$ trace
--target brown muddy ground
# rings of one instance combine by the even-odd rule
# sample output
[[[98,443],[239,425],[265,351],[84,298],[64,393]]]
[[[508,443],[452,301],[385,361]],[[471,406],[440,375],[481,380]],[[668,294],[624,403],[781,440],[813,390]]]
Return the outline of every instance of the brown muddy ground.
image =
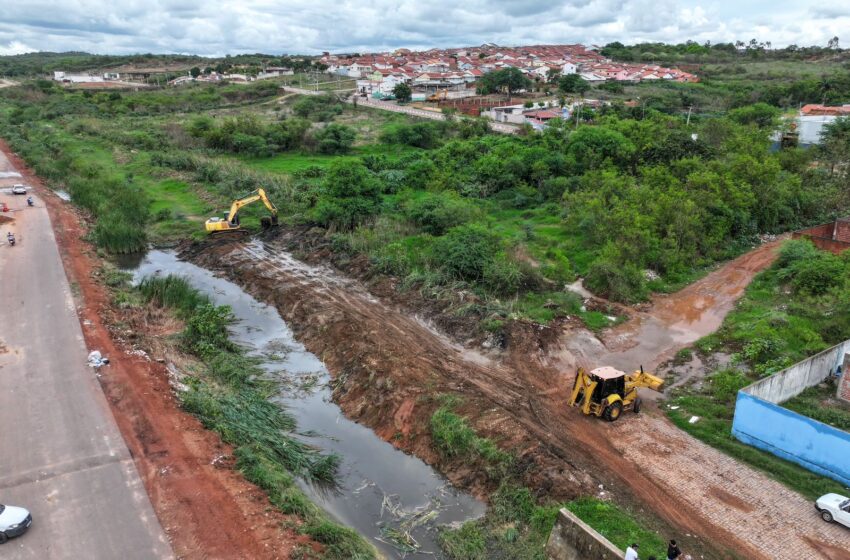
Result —
[[[428,425],[437,393],[456,393],[465,397],[461,412],[472,420],[477,430],[515,453],[525,469],[524,480],[541,495],[560,500],[598,492],[600,484],[617,499],[656,518],[692,550],[714,558],[768,558],[745,540],[707,518],[700,509],[678,498],[661,478],[644,471],[617,446],[618,429],[564,406],[576,364],[609,359],[634,347],[647,355],[646,364],[653,364],[649,357],[671,352],[716,328],[754,274],[770,263],[776,244],[764,246],[722,267],[681,293],[656,299],[648,310],[636,314],[615,335],[619,344],[609,349],[586,330],[562,324],[549,328],[520,322],[510,325],[501,350],[484,354],[456,343],[410,311],[416,302],[387,288],[385,279],[366,282],[381,299],[369,292],[363,284],[324,265],[310,265],[293,258],[288,250],[296,246],[300,255],[310,256],[309,234],[301,232],[262,242],[234,243],[223,242],[188,248],[182,256],[226,275],[260,299],[275,305],[306,347],[325,361],[336,382],[334,396],[348,416],[373,428],[383,438],[437,466],[454,482],[483,496],[495,484],[474,465],[442,462],[431,447]],[[659,330],[665,324],[675,331],[667,340],[645,344],[645,329]],[[689,314],[692,304],[712,309],[711,317]],[[575,341],[595,341],[594,352],[574,352],[585,347]],[[429,308],[429,302],[420,302],[420,308]],[[368,270],[357,271],[365,278]]]
[[[109,293],[96,277],[102,263],[83,238],[87,230],[84,217],[48,189],[1,140],[0,147],[23,175],[23,181],[36,188],[47,206],[66,272],[77,297],[78,311],[87,345],[112,358],[111,364],[101,369],[100,381],[158,517],[178,558],[195,559],[288,559],[293,548],[300,544],[311,545],[310,541],[290,528],[293,520],[274,509],[265,494],[232,468],[231,447],[222,444],[218,436],[207,430],[192,416],[182,411],[172,393],[165,364],[132,353],[143,343],[141,333],[160,334],[174,329],[164,317],[131,317],[113,308]]]

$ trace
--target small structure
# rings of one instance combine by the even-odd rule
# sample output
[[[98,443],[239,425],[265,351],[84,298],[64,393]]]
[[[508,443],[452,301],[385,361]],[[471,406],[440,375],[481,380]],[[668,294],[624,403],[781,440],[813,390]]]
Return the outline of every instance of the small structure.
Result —
[[[833,122],[840,117],[850,117],[850,104],[846,104],[841,106],[828,106],[820,104],[808,104],[801,108],[798,118],[799,125],[798,129],[799,135],[799,141],[801,145],[810,145],[820,143],[822,133],[824,126]]]
[[[798,395],[808,388],[821,383],[835,375],[840,366],[845,369],[837,392],[840,399],[842,388],[846,387],[847,367],[850,362],[850,339],[744,388],[738,392],[731,434],[741,442],[762,449],[779,457],[796,463],[811,471],[834,479],[845,485],[850,485],[850,433],[822,423],[785,408],[779,404]]]
[[[846,217],[838,219],[833,222],[820,225],[800,230],[793,232],[792,237],[795,239],[803,238],[810,239],[818,248],[838,254],[850,248],[850,217]]]
[[[624,553],[603,536],[581,520],[567,509],[561,509],[549,537],[546,547],[546,555],[549,560],[620,560],[624,558]]]

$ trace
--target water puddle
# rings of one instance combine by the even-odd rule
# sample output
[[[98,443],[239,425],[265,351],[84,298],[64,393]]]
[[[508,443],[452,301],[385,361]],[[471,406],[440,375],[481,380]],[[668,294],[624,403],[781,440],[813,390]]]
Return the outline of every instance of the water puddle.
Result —
[[[325,451],[338,453],[342,459],[338,492],[302,483],[302,487],[313,500],[340,522],[354,528],[369,538],[387,558],[442,558],[437,539],[437,526],[463,521],[483,515],[486,505],[455,489],[440,475],[422,461],[399,450],[376,436],[372,430],[347,419],[332,401],[328,384],[330,377],[322,362],[295,340],[291,331],[274,308],[258,301],[234,284],[200,267],[179,260],[173,252],[152,251],[140,258],[121,258],[118,266],[133,273],[135,282],[144,276],[174,274],[182,275],[219,305],[229,305],[238,321],[231,328],[232,338],[261,358],[266,371],[281,381],[281,391],[275,400],[285,406],[296,418],[304,439]]]

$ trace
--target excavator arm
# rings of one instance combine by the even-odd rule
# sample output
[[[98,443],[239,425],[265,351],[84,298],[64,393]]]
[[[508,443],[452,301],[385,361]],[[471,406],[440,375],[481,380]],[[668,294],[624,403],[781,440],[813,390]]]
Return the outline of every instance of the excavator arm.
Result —
[[[664,383],[664,380],[650,373],[644,371],[641,366],[641,369],[635,371],[626,377],[627,392],[631,388],[636,388],[643,387],[658,391]]]
[[[231,223],[235,223],[237,214],[240,209],[245,206],[255,202],[261,200],[272,215],[276,218],[277,214],[277,209],[268,198],[263,188],[259,188],[250,195],[234,201],[231,206],[227,218]]]
[[[258,201],[262,201],[271,214],[271,217],[264,217],[260,220],[264,228],[267,228],[277,224],[277,209],[267,196],[264,189],[260,188],[248,195],[232,202],[230,209],[224,220],[214,217],[207,220],[205,226],[207,231],[215,234],[225,232],[232,232],[243,233],[240,226],[239,221],[238,214],[241,208]]]

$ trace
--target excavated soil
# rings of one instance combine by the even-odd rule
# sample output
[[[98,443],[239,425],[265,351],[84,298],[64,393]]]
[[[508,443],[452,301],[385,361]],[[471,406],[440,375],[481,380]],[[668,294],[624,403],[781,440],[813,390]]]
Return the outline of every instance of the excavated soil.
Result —
[[[215,434],[204,429],[194,417],[182,411],[171,390],[166,366],[139,353],[135,343],[140,341],[126,322],[161,334],[174,330],[166,318],[149,316],[141,323],[112,308],[108,292],[96,278],[101,262],[83,239],[86,232],[85,219],[46,187],[1,140],[0,148],[46,202],[66,272],[78,298],[78,311],[87,345],[112,358],[110,365],[101,369],[100,381],[158,517],[178,558],[197,559],[288,559],[293,548],[300,544],[314,546],[310,541],[290,528],[293,520],[272,507],[266,495],[232,468],[231,448],[223,444]],[[109,328],[119,324],[123,325],[112,334]]]
[[[312,232],[298,231],[268,237],[265,241],[204,243],[184,247],[182,257],[223,274],[259,299],[275,306],[305,346],[324,361],[335,380],[334,398],[349,417],[374,429],[382,438],[436,466],[454,483],[483,496],[497,484],[477,466],[464,461],[445,462],[433,451],[428,426],[440,392],[464,396],[460,411],[473,422],[477,431],[517,454],[525,483],[542,495],[561,500],[599,492],[599,484],[616,499],[655,518],[689,548],[711,558],[768,558],[731,531],[708,520],[700,509],[678,498],[663,481],[649,475],[625,457],[617,444],[622,424],[610,425],[565,407],[576,364],[596,360],[576,342],[595,341],[598,358],[608,358],[597,350],[607,347],[590,333],[565,320],[549,327],[520,322],[510,324],[497,350],[480,350],[456,343],[442,332],[448,331],[469,343],[480,341],[466,322],[435,315],[439,330],[413,311],[429,315],[442,305],[393,290],[391,280],[373,278],[363,261],[351,261],[345,272],[361,277],[361,282],[316,262],[327,259],[327,249]],[[646,311],[638,312],[623,327],[622,348],[640,347],[641,330],[649,317],[685,332],[662,343],[665,353],[698,337],[699,331],[715,328],[725,311],[718,311],[716,320],[703,320],[686,328],[674,310],[709,297],[714,285],[729,286],[733,277],[737,288],[724,290],[711,305],[730,307],[754,274],[770,263],[776,244],[765,246],[706,277],[704,288],[657,299]],[[671,310],[668,315],[651,311],[655,307]]]

